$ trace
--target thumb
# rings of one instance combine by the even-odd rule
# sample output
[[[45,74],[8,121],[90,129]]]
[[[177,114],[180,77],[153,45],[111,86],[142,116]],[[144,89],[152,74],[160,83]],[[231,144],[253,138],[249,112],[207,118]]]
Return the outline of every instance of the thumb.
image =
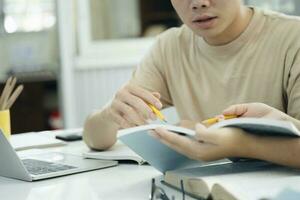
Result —
[[[248,111],[248,107],[247,104],[235,104],[237,105],[233,105],[227,108],[223,111],[223,115],[233,115],[242,116]]]

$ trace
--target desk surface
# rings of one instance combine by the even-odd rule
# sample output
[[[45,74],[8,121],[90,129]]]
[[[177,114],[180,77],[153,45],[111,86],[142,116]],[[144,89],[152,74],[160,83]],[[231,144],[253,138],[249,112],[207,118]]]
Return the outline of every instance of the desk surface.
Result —
[[[150,192],[151,178],[159,175],[159,173],[149,166],[125,165],[120,165],[116,167],[77,174],[30,183],[6,178],[0,178],[0,187],[1,199],[10,200],[33,200],[50,199],[57,200],[64,199],[81,200],[88,199],[86,200],[123,199],[147,199]]]
[[[111,200],[109,199],[115,200],[119,199],[126,200],[137,200],[148,199],[151,187],[151,178],[161,176],[161,173],[148,165],[144,165],[140,166],[135,164],[121,164],[118,166],[94,171],[71,175],[34,182],[27,182],[1,177],[0,178],[0,189],[1,199],[10,200],[55,200],[63,200],[68,199],[77,200]],[[88,148],[81,142],[74,142],[62,147],[51,148],[52,150],[70,153],[77,155],[81,154],[83,150]]]

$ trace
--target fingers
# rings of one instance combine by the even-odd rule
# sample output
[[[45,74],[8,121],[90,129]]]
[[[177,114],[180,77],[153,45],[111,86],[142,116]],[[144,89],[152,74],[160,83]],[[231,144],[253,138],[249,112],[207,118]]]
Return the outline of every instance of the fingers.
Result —
[[[113,100],[112,111],[112,112],[118,115],[123,118],[123,119],[127,121],[127,123],[135,126],[138,125],[142,125],[146,123],[146,121],[134,108],[127,104],[123,102],[116,100],[114,102]]]
[[[182,136],[178,134],[168,131],[162,128],[156,128],[155,130],[158,136],[158,137],[162,137],[167,140],[169,141],[169,143],[173,145],[178,147],[183,146],[184,146],[190,143],[190,139],[188,137]]]
[[[201,143],[196,140],[191,139],[185,136],[181,136],[175,133],[166,130],[161,128],[156,128],[155,131],[154,136],[157,138],[164,144],[178,152],[192,159],[198,160],[202,160],[207,161],[216,159],[219,156],[218,151],[220,148],[216,145],[214,145],[206,143]]]
[[[157,98],[150,92],[139,87],[133,86],[128,86],[127,88],[128,90],[131,94],[136,96],[140,98],[144,101],[153,105],[158,109],[160,109],[162,108],[162,104],[159,100],[158,98]]]
[[[112,117],[113,120],[119,125],[121,129],[125,128],[129,128],[134,126],[134,124],[129,123],[125,118],[121,117],[122,116],[118,113],[114,111],[111,111],[110,113]]]
[[[187,137],[183,136],[177,134],[166,130],[162,128],[156,128],[155,131],[154,136],[158,138],[163,143],[169,147],[182,154],[186,155],[190,157],[194,157],[193,153],[191,153],[195,150],[192,148],[196,145],[198,145],[198,142]]]
[[[160,95],[158,92],[150,92],[144,89],[137,86],[130,85],[126,85],[117,92],[110,106],[111,114],[115,122],[121,126],[121,128],[126,128],[134,126],[146,124],[148,119],[156,120],[156,116],[148,105],[151,104],[157,108],[160,109],[162,106],[161,102],[159,101]]]
[[[229,107],[223,111],[223,115],[236,115],[241,116],[245,115],[246,112],[247,114],[248,108],[247,104],[236,104],[238,105],[233,105]]]
[[[155,115],[154,114],[148,105],[141,99],[136,96],[132,95],[128,95],[128,94],[124,92],[119,94],[118,99],[129,106],[133,108],[134,110],[142,115],[144,119],[155,119]],[[125,114],[126,114],[126,110],[125,113],[123,112]]]
[[[160,128],[155,129],[155,136],[164,144],[178,152],[185,155],[190,158],[199,160],[208,161],[230,157],[239,155],[235,149],[240,145],[242,140],[238,138],[247,134],[236,132],[240,130],[238,129],[226,128],[222,129],[212,130],[207,128],[201,124],[196,125],[196,140],[190,138],[185,136],[181,136],[175,133],[168,131],[164,129]]]

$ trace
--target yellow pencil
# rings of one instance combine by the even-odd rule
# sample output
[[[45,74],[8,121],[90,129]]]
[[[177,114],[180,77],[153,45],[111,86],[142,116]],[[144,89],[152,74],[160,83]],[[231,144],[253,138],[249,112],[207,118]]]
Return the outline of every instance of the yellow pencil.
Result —
[[[207,125],[211,125],[218,122],[219,120],[219,118],[215,117],[213,118],[212,118],[202,121],[202,123]],[[235,115],[225,115],[224,118],[225,120],[230,119],[236,118],[239,116]]]
[[[167,123],[167,122],[163,114],[154,106],[150,104],[148,104],[148,105],[156,116],[163,121]]]

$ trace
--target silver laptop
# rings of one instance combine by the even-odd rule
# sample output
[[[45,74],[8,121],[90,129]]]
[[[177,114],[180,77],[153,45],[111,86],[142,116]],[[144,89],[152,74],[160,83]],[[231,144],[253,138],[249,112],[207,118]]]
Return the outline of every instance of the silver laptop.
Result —
[[[38,180],[71,174],[115,166],[118,164],[117,161],[107,161],[97,160],[85,159],[80,156],[71,155],[58,152],[43,153],[20,159],[11,145],[5,137],[0,128],[0,176],[18,179],[26,181],[33,181]]]

